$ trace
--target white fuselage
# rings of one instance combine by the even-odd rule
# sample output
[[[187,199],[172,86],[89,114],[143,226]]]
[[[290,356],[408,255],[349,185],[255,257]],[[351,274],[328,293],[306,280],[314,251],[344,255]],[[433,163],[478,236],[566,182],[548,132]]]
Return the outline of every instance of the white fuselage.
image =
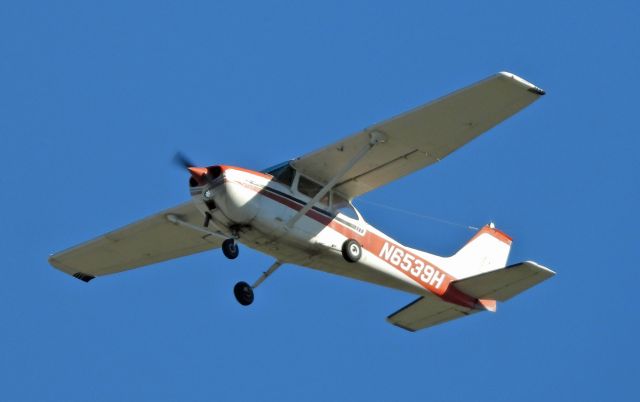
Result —
[[[242,244],[270,255],[283,263],[291,263],[361,280],[421,295],[432,293],[441,296],[446,293],[449,283],[456,279],[438,267],[444,258],[405,247],[366,223],[361,217],[354,219],[319,203],[292,225],[286,225],[311,198],[296,191],[297,177],[292,186],[282,185],[267,174],[229,166],[222,166],[222,173],[211,184],[191,187],[192,198],[200,211],[212,214],[213,223],[221,230],[231,236],[236,236]],[[340,250],[346,239],[355,239],[362,247],[362,257],[355,263],[345,261]]]

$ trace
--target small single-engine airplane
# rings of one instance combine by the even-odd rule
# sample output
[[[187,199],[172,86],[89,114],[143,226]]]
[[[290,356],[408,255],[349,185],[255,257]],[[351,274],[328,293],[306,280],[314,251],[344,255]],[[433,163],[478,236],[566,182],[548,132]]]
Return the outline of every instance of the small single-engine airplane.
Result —
[[[492,224],[483,227],[454,256],[442,257],[402,245],[367,223],[351,203],[354,198],[438,161],[544,95],[543,90],[511,73],[501,72],[475,84],[364,130],[317,151],[262,171],[256,171],[225,165],[197,167],[182,156],[177,158],[190,174],[189,185],[192,200],[51,256],[48,261],[55,267],[87,283],[94,278],[220,247],[228,259],[238,258],[240,243],[274,257],[275,261],[252,285],[241,281],[234,286],[234,294],[240,304],[247,306],[253,302],[255,289],[282,264],[295,264],[416,294],[420,298],[387,317],[390,323],[411,332],[481,311],[496,311],[496,301],[505,301],[554,275],[553,271],[529,261],[506,266],[512,239]]]

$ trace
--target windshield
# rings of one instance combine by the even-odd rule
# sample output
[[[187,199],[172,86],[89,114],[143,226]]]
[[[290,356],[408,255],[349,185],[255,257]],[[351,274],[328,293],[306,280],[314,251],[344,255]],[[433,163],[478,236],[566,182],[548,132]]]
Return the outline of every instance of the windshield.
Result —
[[[273,176],[273,180],[279,183],[281,183],[287,186],[291,186],[295,175],[294,169],[290,166],[289,162],[285,162],[264,170],[263,169],[263,173],[269,174]]]

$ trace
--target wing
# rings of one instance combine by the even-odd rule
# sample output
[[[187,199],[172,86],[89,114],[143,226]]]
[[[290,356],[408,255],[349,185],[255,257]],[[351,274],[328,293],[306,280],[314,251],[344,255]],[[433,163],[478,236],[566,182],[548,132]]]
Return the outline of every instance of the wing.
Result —
[[[429,327],[469,315],[479,311],[470,309],[443,301],[437,297],[433,296],[425,296],[417,299],[413,302],[387,317],[387,321],[392,324],[399,327],[412,332]]]
[[[188,202],[146,218],[139,221],[103,235],[96,239],[81,244],[51,256],[48,261],[56,268],[87,282],[97,276],[106,275],[220,247],[222,240],[218,237],[192,230],[169,222],[165,216],[172,214],[192,224],[201,225],[203,217],[192,203]]]
[[[376,146],[340,179],[334,188],[349,198],[358,196],[438,161],[481,134],[535,101],[545,93],[541,89],[513,74],[502,72],[475,84],[384,122],[375,125],[334,144],[293,161],[292,165],[304,175],[323,183],[329,182],[350,159],[369,142],[369,133],[380,132],[386,136],[386,143]]]

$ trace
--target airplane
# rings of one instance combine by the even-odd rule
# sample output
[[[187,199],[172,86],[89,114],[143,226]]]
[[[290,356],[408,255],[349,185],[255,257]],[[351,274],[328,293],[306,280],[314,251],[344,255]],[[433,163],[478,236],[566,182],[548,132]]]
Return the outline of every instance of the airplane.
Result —
[[[261,171],[226,165],[197,166],[179,153],[175,158],[189,173],[190,200],[49,257],[52,266],[87,283],[95,278],[217,248],[230,260],[239,257],[239,243],[273,257],[275,262],[253,283],[238,282],[232,291],[240,305],[249,306],[254,300],[254,290],[284,264],[298,265],[387,287],[417,295],[416,300],[388,316],[387,322],[412,332],[483,311],[496,312],[497,302],[505,301],[555,275],[553,271],[531,260],[506,266],[513,239],[491,223],[479,229],[471,239],[452,256],[444,257],[403,245],[366,222],[352,203],[353,199],[410,173],[435,163],[543,96],[545,91],[509,72],[500,72],[474,84],[395,117],[372,126],[316,151]]]

